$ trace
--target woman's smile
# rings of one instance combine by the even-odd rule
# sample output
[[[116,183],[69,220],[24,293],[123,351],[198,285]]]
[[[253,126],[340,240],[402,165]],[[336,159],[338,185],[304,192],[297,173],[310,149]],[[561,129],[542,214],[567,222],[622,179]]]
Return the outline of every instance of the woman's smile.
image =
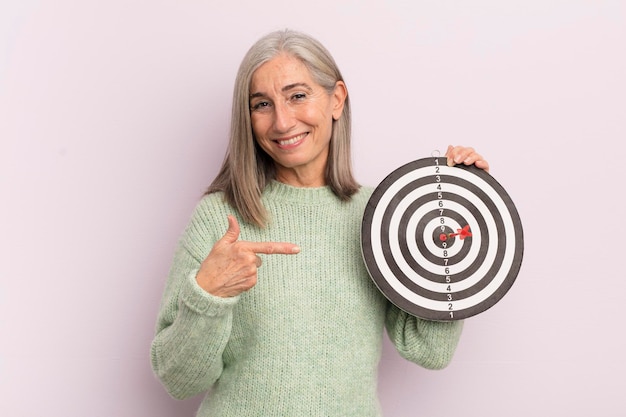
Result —
[[[308,134],[309,133],[304,133],[297,135],[290,138],[282,138],[274,139],[274,143],[275,141],[280,149],[291,149],[295,148],[303,142]]]

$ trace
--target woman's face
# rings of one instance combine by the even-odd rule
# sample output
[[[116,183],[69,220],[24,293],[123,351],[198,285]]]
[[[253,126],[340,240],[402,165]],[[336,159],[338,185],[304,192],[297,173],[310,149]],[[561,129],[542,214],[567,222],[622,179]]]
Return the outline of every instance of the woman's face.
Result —
[[[325,185],[325,169],[328,157],[333,119],[338,119],[341,115],[347,92],[345,85],[342,81],[337,82],[334,92],[329,95],[324,88],[313,80],[309,71],[301,61],[287,54],[280,54],[257,69],[253,75],[250,88],[250,101],[252,128],[257,142],[266,153],[276,162],[277,180],[291,185],[312,187]]]

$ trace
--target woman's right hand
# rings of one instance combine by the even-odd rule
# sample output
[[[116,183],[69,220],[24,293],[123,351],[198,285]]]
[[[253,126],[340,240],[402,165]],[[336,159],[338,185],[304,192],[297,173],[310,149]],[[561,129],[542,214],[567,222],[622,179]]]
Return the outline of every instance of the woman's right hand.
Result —
[[[262,262],[258,254],[296,254],[300,252],[300,248],[295,244],[284,242],[254,242],[238,240],[240,232],[239,224],[234,216],[228,215],[228,229],[222,238],[216,242],[209,254],[202,263],[196,278],[198,285],[210,294],[221,297],[233,297],[252,288],[257,283],[257,271]]]

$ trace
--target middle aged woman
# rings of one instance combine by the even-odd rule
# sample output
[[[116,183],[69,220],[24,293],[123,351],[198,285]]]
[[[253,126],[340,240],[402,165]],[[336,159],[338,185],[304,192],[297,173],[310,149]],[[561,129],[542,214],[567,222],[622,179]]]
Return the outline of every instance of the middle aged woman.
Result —
[[[330,54],[319,42],[304,34],[288,30],[271,33],[255,43],[243,59],[235,84],[230,142],[224,164],[205,197],[198,204],[176,252],[158,318],[157,333],[152,344],[152,362],[155,372],[173,397],[184,398],[208,391],[197,416],[359,416],[380,416],[377,394],[377,372],[385,326],[392,342],[404,358],[427,368],[440,369],[450,362],[461,334],[462,322],[435,322],[419,319],[396,308],[383,297],[367,274],[360,250],[360,222],[372,188],[361,187],[352,175],[350,148],[350,106],[347,86]],[[465,163],[488,169],[488,163],[471,148],[448,146],[448,164]]]

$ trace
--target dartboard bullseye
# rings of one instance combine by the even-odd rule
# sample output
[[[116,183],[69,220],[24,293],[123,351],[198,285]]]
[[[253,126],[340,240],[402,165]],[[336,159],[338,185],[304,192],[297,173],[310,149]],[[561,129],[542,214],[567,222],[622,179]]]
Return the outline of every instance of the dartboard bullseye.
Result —
[[[506,294],[513,284],[520,270],[523,254],[523,232],[520,217],[511,199],[502,186],[488,173],[473,166],[447,166],[446,158],[432,157],[417,160],[400,167],[384,179],[374,191],[366,207],[362,221],[361,242],[363,257],[370,276],[381,291],[392,303],[409,313],[425,319],[441,321],[461,320],[478,314],[490,308]]]

